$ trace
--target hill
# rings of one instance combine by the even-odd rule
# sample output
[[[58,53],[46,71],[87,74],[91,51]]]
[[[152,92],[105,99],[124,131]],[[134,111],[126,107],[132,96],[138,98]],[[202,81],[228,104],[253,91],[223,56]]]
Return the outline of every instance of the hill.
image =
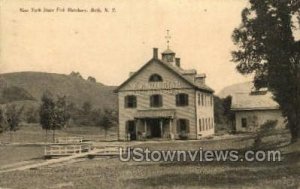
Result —
[[[112,92],[116,88],[112,86],[106,86],[100,83],[94,82],[70,75],[59,74],[53,73],[31,72],[18,72],[12,73],[0,74],[0,104],[18,101],[26,101],[26,102],[30,101],[35,104],[40,101],[42,95],[46,90],[50,91],[55,95],[65,95],[69,101],[74,103],[80,108],[84,102],[88,101],[96,108],[111,108],[115,109],[117,105],[117,95]]]
[[[224,98],[230,95],[232,96],[234,94],[238,92],[243,92],[247,93],[252,91],[251,90],[253,87],[253,83],[251,82],[243,82],[245,83],[240,83],[228,86],[221,90],[217,95],[218,97],[223,98]]]

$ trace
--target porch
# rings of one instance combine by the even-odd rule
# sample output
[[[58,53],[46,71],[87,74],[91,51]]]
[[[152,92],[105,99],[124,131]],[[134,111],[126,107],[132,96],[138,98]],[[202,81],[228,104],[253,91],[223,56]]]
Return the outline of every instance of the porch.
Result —
[[[170,140],[174,139],[175,128],[174,127],[174,122],[175,110],[169,110],[163,109],[165,110],[158,109],[160,110],[139,110],[135,116],[134,119],[134,125],[130,126],[135,128],[130,129],[129,133],[136,135],[135,137],[130,137],[131,140],[138,140],[155,139]]]

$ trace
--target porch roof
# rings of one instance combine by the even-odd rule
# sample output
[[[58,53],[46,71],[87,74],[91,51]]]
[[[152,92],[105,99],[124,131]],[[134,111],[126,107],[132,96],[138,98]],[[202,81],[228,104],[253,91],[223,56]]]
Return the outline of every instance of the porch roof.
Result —
[[[175,110],[173,109],[154,109],[156,110],[150,109],[152,110],[138,110],[135,115],[134,118],[138,119],[145,118],[174,118],[175,114]]]

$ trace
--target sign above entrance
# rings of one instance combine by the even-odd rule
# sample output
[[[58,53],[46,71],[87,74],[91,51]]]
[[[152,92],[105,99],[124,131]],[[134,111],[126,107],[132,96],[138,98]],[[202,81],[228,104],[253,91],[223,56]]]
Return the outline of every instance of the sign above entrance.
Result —
[[[174,118],[175,114],[175,110],[170,109],[167,109],[163,110],[138,110],[135,116],[133,116],[137,119],[148,118]]]
[[[136,90],[144,90],[161,89],[172,89],[181,88],[183,87],[181,83],[178,81],[173,81],[171,82],[153,82],[149,83],[141,82],[130,83],[130,88],[132,88]]]

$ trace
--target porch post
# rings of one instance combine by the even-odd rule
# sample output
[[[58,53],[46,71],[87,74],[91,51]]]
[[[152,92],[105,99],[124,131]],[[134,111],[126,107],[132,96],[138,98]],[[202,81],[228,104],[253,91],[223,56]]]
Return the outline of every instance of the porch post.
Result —
[[[170,138],[172,139],[173,138],[172,135],[173,135],[172,130],[172,119],[169,119],[169,130]]]
[[[147,120],[145,118],[144,123],[144,128],[145,134],[147,137]]]
[[[139,138],[138,133],[138,119],[135,119],[135,128],[136,140],[140,140],[139,139],[138,136]]]
[[[163,138],[163,123],[161,118],[160,120],[160,126],[161,138]]]

